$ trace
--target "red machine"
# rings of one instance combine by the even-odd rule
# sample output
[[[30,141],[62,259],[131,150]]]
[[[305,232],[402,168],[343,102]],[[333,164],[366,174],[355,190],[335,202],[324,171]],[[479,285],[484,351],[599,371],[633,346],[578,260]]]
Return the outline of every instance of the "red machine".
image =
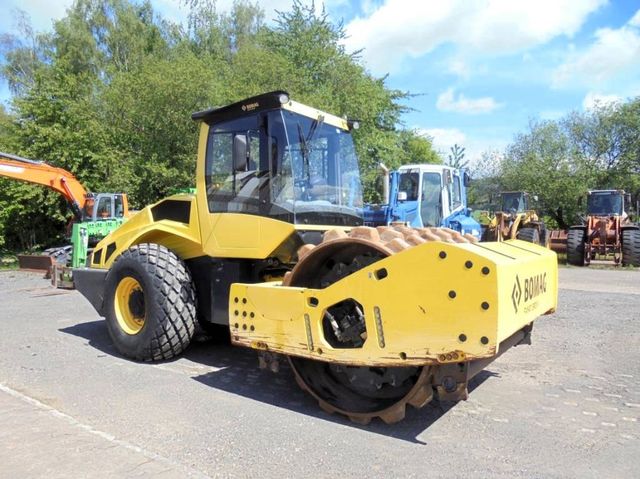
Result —
[[[640,266],[640,225],[631,223],[625,208],[625,201],[631,199],[621,190],[596,190],[588,192],[587,201],[587,216],[583,225],[572,226],[568,231],[566,242],[567,262],[572,265],[579,266],[589,265],[592,259],[608,259],[612,257],[615,264]],[[552,240],[552,247],[558,244]]]

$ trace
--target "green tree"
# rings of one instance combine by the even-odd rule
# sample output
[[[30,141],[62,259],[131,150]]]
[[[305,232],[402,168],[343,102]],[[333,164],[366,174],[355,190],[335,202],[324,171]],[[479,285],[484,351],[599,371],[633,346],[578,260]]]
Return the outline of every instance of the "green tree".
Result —
[[[565,228],[576,221],[579,206],[577,199],[584,195],[589,186],[595,180],[595,172],[574,148],[568,132],[558,123],[549,121],[531,122],[529,132],[517,135],[513,144],[508,147],[502,165],[502,190],[524,190],[539,197],[539,202],[547,213],[561,228]]]
[[[465,168],[468,166],[469,162],[464,160],[465,154],[465,148],[458,145],[459,144],[454,144],[454,146],[450,148],[450,154],[448,155],[447,162],[448,165],[458,169]]]
[[[108,143],[119,160],[110,162],[106,167],[106,177],[116,180],[108,185],[113,190],[129,192],[135,205],[141,207],[166,195],[175,187],[187,187],[195,185],[195,163],[197,144],[197,124],[191,120],[191,113],[211,105],[224,103],[227,95],[224,83],[220,82],[205,61],[188,52],[175,59],[165,60],[150,59],[135,71],[119,75],[105,89],[101,107],[103,124],[107,125]]]
[[[469,171],[472,181],[467,193],[468,204],[474,209],[479,210],[495,210],[497,204],[495,204],[502,187],[501,172],[503,154],[498,151],[486,151],[481,154],[480,159],[470,166]]]
[[[640,188],[640,164],[638,160],[640,149],[640,99],[636,98],[627,102],[610,105],[599,105],[585,112],[572,112],[557,121],[532,121],[527,132],[517,135],[506,151],[496,180],[503,189],[525,190],[538,195],[545,213],[560,227],[565,228],[578,221],[578,214],[583,212],[584,206],[580,201],[589,189],[625,189],[637,198]]]
[[[354,133],[368,200],[380,199],[375,186],[379,161],[396,168],[403,163],[439,162],[429,140],[403,128],[400,120],[408,93],[387,88],[384,78],[372,77],[363,66],[357,53],[348,54],[344,48],[345,33],[341,24],[332,23],[326,13],[296,0],[288,11],[279,12],[274,25],[266,25],[260,5],[246,0],[237,0],[229,13],[218,13],[215,0],[186,0],[191,10],[186,28],[161,18],[148,2],[134,3],[127,0],[75,0],[65,17],[55,23],[51,34],[35,34],[23,15],[19,36],[0,37],[3,61],[0,70],[13,92],[10,120],[0,119],[0,140],[12,152],[40,159],[72,171],[92,191],[126,191],[137,208],[157,200],[176,187],[193,186],[198,125],[190,120],[191,112],[272,90],[286,89],[298,100],[339,115],[360,120],[361,128]],[[66,219],[60,198],[39,188],[8,182],[0,193],[0,233],[9,245],[20,248],[41,246],[60,240]]]

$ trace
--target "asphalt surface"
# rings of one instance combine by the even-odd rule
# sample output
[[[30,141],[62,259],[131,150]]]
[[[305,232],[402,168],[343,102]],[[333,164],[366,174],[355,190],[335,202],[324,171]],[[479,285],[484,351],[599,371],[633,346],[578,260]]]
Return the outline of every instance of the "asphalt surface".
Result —
[[[52,290],[38,274],[0,271],[0,477],[456,477],[613,478],[638,477],[640,461],[640,271],[561,268],[559,312],[539,319],[534,328],[532,345],[512,348],[475,379],[469,401],[454,404],[433,403],[418,411],[410,409],[404,422],[390,426],[377,421],[367,426],[356,425],[343,418],[322,413],[312,399],[299,390],[289,369],[276,374],[257,369],[257,359],[252,351],[197,341],[181,359],[159,364],[139,364],[120,357],[111,345],[105,324],[77,291]]]

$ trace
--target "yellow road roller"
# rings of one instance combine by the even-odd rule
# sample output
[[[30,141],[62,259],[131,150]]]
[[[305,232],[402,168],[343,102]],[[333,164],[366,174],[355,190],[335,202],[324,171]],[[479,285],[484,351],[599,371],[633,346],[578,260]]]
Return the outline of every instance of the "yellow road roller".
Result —
[[[208,332],[227,328],[233,345],[256,349],[261,365],[277,371],[280,361],[288,361],[299,384],[328,412],[344,414],[355,422],[366,423],[376,416],[389,424],[403,419],[407,405],[422,407],[436,395],[443,400],[466,399],[468,380],[511,346],[529,343],[534,319],[555,310],[557,302],[557,260],[554,252],[521,240],[479,243],[472,237],[442,228],[411,228],[401,223],[375,228],[363,224],[363,203],[358,161],[351,134],[358,123],[294,102],[285,91],[275,91],[226,106],[192,114],[200,124],[196,193],[175,195],[148,206],[102,240],[93,251],[86,267],[73,269],[74,285],[106,320],[115,348],[126,357],[142,361],[168,360],[187,349],[198,323]]]

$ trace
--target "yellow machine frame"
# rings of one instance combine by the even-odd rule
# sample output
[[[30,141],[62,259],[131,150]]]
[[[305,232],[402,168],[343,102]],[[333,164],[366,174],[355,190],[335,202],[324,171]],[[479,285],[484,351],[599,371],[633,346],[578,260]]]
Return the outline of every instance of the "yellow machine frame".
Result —
[[[255,284],[233,284],[230,292],[229,319],[233,342],[241,346],[304,357],[356,364],[377,365],[410,365],[465,361],[497,355],[499,343],[532,322],[535,318],[556,308],[557,272],[555,253],[515,239],[505,243],[461,244],[437,242],[424,244],[382,260],[337,282],[324,290],[281,286],[279,281]],[[200,257],[264,259],[298,229],[296,225],[265,217],[231,213],[212,213],[198,205],[207,205],[205,177],[205,154],[209,125],[203,122],[200,129],[196,195],[182,194],[173,196],[147,207],[98,244],[91,261],[93,268],[108,269],[122,253],[135,244],[146,243],[162,244],[175,252],[184,260]],[[353,298],[364,307],[368,337],[363,347],[356,349],[332,348],[322,335],[322,321],[326,308],[348,298]],[[167,201],[188,203],[188,220],[159,219],[154,216],[154,208]],[[311,117],[321,115],[335,126],[347,129],[347,121],[291,101],[286,107]],[[328,230],[332,227],[305,225],[304,229]],[[383,269],[388,273],[384,279],[377,280],[376,272]],[[536,285],[534,298],[529,298],[529,283]]]
[[[430,398],[434,387],[442,399],[464,399],[469,378],[509,347],[527,341],[533,320],[556,309],[558,283],[556,254],[547,249],[518,239],[487,243],[472,243],[470,239],[395,225],[378,230],[360,227],[339,226],[295,224],[270,217],[238,212],[211,212],[206,177],[206,153],[210,129],[226,119],[250,114],[258,109],[282,108],[347,131],[353,123],[292,101],[285,92],[272,92],[224,107],[194,114],[194,119],[201,119],[195,194],[177,194],[144,208],[105,238],[93,250],[89,268],[74,269],[78,288],[106,320],[116,348],[128,357],[145,360],[167,359],[181,353],[194,335],[196,321],[206,330],[228,323],[232,344],[259,350],[262,363],[274,364],[278,354],[287,355],[298,382],[317,399],[325,410],[342,412],[355,421],[365,422],[376,416],[390,423],[402,419],[407,404],[421,408]],[[318,376],[348,389],[353,374],[359,388],[382,387],[380,398],[354,392],[363,406],[350,409],[341,401],[331,402],[331,394],[320,394],[316,382]],[[514,239],[520,222],[538,220],[529,210],[515,218],[510,237]],[[333,219],[338,224],[358,225],[356,212],[353,217]],[[341,330],[331,311],[343,312],[339,319],[351,322]],[[501,224],[494,221],[502,241]],[[325,261],[323,254],[339,252]]]
[[[477,244],[426,243],[386,258],[345,278],[322,290],[304,288],[282,287],[280,283],[236,284],[232,286],[229,306],[232,341],[236,344],[262,350],[322,360],[374,366],[415,365],[467,361],[497,355],[499,343],[531,323],[537,316],[554,311],[556,307],[557,272],[555,253],[526,242],[516,240],[503,243]],[[324,339],[322,321],[327,308],[350,297],[362,305],[366,317],[367,340],[361,349],[335,349]]]

